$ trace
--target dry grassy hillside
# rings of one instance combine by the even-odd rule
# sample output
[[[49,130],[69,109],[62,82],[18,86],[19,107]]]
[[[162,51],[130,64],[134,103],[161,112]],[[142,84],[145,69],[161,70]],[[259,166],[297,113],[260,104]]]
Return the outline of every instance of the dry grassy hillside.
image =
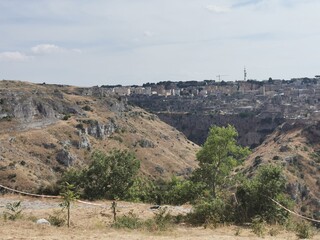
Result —
[[[55,182],[61,173],[70,166],[78,167],[89,163],[92,151],[99,150],[107,152],[114,148],[127,149],[135,153],[137,158],[141,160],[141,173],[148,176],[167,178],[173,175],[187,175],[196,167],[195,154],[199,147],[186,139],[184,135],[168,125],[159,120],[157,116],[148,113],[141,109],[127,104],[126,99],[108,94],[101,88],[78,88],[69,86],[49,85],[38,85],[24,82],[12,81],[0,81],[0,182],[11,187],[30,191],[47,186]]]
[[[320,219],[320,179],[319,175],[320,171],[320,124],[306,125],[308,124],[290,124],[286,123],[279,128],[272,134],[251,154],[244,167],[245,172],[249,175],[253,175],[259,166],[265,164],[274,164],[282,166],[288,182],[287,187],[287,191],[291,197],[297,204],[297,211],[308,216],[311,216],[317,219]]]

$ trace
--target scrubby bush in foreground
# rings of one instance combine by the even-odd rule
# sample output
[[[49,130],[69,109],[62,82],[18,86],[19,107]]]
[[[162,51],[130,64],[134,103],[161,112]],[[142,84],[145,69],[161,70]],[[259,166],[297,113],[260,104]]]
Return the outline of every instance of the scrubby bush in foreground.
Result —
[[[245,180],[243,184],[238,187],[236,194],[238,202],[236,209],[235,221],[240,223],[245,222],[251,222],[256,216],[260,216],[262,220],[272,224],[277,223],[284,224],[289,217],[289,213],[274,203],[271,199],[275,200],[286,207],[291,207],[292,203],[285,194],[285,185],[286,181],[282,173],[282,169],[279,167],[270,165],[259,168],[257,175],[252,179]]]
[[[92,156],[92,161],[88,168],[80,170],[71,170],[65,173],[61,181],[70,183],[76,186],[82,194],[82,196],[88,199],[100,199],[104,198],[109,199],[124,199],[128,190],[132,185],[140,167],[140,163],[133,154],[125,150],[124,151],[118,150],[113,150],[108,154],[98,151],[94,152]]]

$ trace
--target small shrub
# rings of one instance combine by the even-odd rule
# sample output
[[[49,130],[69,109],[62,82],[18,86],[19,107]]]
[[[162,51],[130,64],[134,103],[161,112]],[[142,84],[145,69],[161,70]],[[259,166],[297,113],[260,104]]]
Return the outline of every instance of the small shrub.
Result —
[[[280,233],[280,229],[276,227],[272,227],[269,231],[269,235],[272,236],[276,236]]]
[[[311,224],[305,221],[302,222],[297,224],[296,229],[295,229],[297,237],[299,237],[301,239],[307,239],[311,238],[314,234]]]
[[[273,157],[273,160],[280,160],[280,157],[276,155]]]
[[[191,223],[191,224],[200,225],[211,226],[215,227],[219,224],[217,223],[221,223],[225,222],[226,218],[226,205],[224,201],[222,199],[216,198],[217,199],[209,200],[200,200],[200,202],[196,203],[194,206],[193,212],[189,213],[187,216],[187,221]]]
[[[164,210],[163,212],[160,212],[154,216],[154,218],[146,220],[144,223],[144,225],[148,231],[154,232],[155,231],[164,231],[172,229],[174,222],[174,217],[172,216]]]
[[[240,236],[241,230],[241,228],[239,227],[236,228],[235,236]]]
[[[76,128],[82,131],[86,130],[85,129],[83,123],[80,123],[76,125]]]
[[[262,237],[263,237],[266,230],[265,226],[266,224],[266,223],[260,216],[256,216],[252,221],[252,232],[256,234],[257,236]]]
[[[137,215],[132,212],[134,211],[130,211],[128,214],[128,215],[119,216],[116,221],[111,226],[118,229],[124,228],[129,229],[136,229],[141,228],[143,223],[142,222],[138,217]]]
[[[12,121],[13,117],[11,116],[6,116],[2,118],[2,120],[11,121]]]
[[[19,202],[15,202],[6,204],[5,210],[3,215],[5,220],[10,220],[14,221],[22,217],[22,210],[21,201],[17,201]]]
[[[123,139],[119,136],[114,136],[111,138],[121,143],[123,142]]]
[[[158,213],[155,213],[155,215],[153,219],[156,226],[156,230],[163,231],[168,229],[172,227],[173,222],[173,218],[171,214],[167,211],[167,208],[161,208]]]
[[[48,221],[49,221],[51,225],[59,227],[64,226],[66,222],[66,218],[62,211],[55,211],[54,210],[53,215],[49,215]]]
[[[63,115],[65,116],[61,119],[65,121],[69,119],[71,116],[70,114],[65,114],[67,115]]]
[[[16,178],[17,175],[14,173],[13,174],[9,174],[7,178],[10,180]]]
[[[26,219],[30,221],[35,222],[39,219],[37,217],[31,214],[31,215],[26,216],[25,219]]]
[[[84,105],[86,106],[82,107],[83,110],[88,111],[93,111],[93,109],[88,105]]]

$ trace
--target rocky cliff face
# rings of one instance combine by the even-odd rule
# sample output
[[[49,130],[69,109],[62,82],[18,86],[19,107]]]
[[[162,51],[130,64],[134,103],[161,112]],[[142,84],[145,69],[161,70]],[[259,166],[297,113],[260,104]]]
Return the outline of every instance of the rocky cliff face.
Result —
[[[79,167],[84,166],[90,162],[90,156],[93,151],[100,150],[107,152],[113,148],[124,149],[134,152],[141,161],[141,174],[154,178],[167,178],[173,175],[187,175],[196,167],[195,154],[198,149],[197,145],[191,142],[180,132],[159,120],[158,117],[139,108],[128,105],[126,99],[115,96],[111,96],[99,88],[78,88],[69,86],[51,85],[39,85],[22,82],[10,81],[0,81],[0,181],[6,185],[23,190],[31,190],[35,191],[40,188],[48,187],[56,181],[64,170],[70,167]]]
[[[238,140],[239,144],[253,148],[259,146],[263,142],[267,135],[272,133],[280,124],[284,122],[284,119],[280,117],[259,118],[254,114],[243,116],[237,114],[233,115],[213,114],[209,114],[202,112],[198,113],[162,113],[158,113],[159,118],[163,121],[176,128],[183,133],[192,141],[199,144],[203,144],[207,138],[208,130],[212,125],[225,126],[229,124],[234,125],[240,135]]]
[[[202,97],[189,97],[177,96],[173,97],[153,96],[133,96],[129,97],[129,101],[157,115],[163,121],[169,124],[185,134],[190,140],[200,145],[204,143],[209,129],[211,125],[225,126],[228,124],[234,125],[240,135],[238,140],[241,145],[253,148],[261,144],[268,134],[272,133],[279,125],[286,121],[284,113],[276,102],[271,104],[267,101],[275,100],[266,98],[263,100],[255,99],[250,96],[238,94],[233,95]]]

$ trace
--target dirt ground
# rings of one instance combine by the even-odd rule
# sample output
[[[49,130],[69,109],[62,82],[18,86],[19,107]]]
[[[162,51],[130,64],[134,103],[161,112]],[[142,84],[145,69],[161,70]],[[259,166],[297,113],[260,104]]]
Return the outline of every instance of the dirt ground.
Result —
[[[219,239],[223,240],[240,239],[261,239],[254,234],[250,228],[240,228],[236,226],[223,226],[213,229],[206,229],[202,227],[188,227],[184,225],[180,225],[167,231],[159,232],[150,232],[146,230],[119,230],[110,227],[113,218],[110,201],[93,202],[96,204],[100,204],[100,206],[77,203],[72,206],[71,215],[71,227],[67,228],[66,226],[60,227],[36,224],[36,220],[42,218],[48,219],[49,215],[55,215],[54,211],[60,210],[59,204],[59,200],[51,199],[44,199],[24,197],[15,195],[0,195],[0,239],[46,239],[50,240],[73,239],[121,239],[125,240],[152,239],[179,239],[183,240],[194,239]],[[151,218],[157,210],[151,210],[150,205],[146,204],[122,202],[118,202],[117,207],[117,215],[128,214],[131,210],[140,218],[144,219]],[[11,203],[21,200],[23,208],[23,217],[15,221],[4,220],[2,215],[5,210],[6,203]],[[294,233],[282,230],[275,236],[270,236],[268,229],[263,239],[297,239]],[[181,214],[185,214],[191,210],[191,206],[167,206],[169,211],[172,215]],[[316,234],[312,239],[320,239],[320,235]]]

